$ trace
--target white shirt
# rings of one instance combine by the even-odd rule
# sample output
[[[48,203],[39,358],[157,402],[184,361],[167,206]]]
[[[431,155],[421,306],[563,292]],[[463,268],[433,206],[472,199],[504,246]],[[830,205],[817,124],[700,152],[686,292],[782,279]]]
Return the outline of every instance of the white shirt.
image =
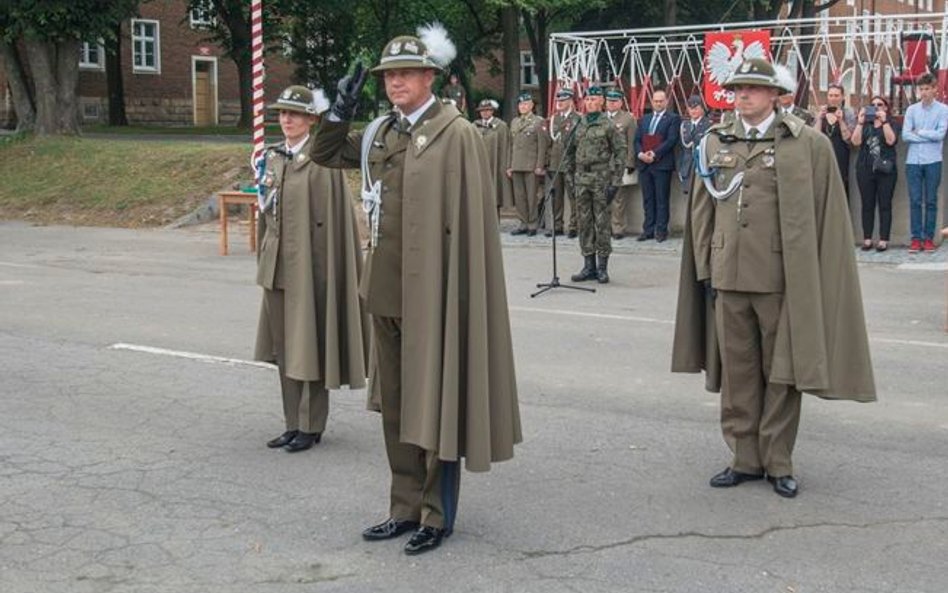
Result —
[[[750,124],[742,117],[741,120],[748,138],[750,135],[750,130],[754,129],[758,130],[758,137],[763,137],[765,133],[771,126],[776,117],[776,112],[771,112],[769,116],[761,122],[755,126]]]
[[[310,138],[309,132],[302,140],[293,146],[289,146],[288,141],[286,144],[286,150],[290,155],[295,156],[301,149]]]
[[[436,96],[431,95],[427,101],[420,107],[408,115],[403,113],[401,114],[408,119],[411,126],[414,126],[420,118],[436,100]],[[398,110],[400,114],[402,111]]]

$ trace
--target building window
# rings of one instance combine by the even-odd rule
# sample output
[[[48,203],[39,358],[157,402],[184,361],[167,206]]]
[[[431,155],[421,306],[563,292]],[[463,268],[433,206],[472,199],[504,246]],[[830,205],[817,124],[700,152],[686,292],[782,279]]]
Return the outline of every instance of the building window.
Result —
[[[132,19],[132,38],[133,72],[160,72],[160,50],[159,21],[154,21]]]
[[[532,52],[530,51],[520,51],[521,71],[520,82],[522,87],[533,87],[538,86],[539,82],[536,70],[535,63]]]
[[[206,29],[215,26],[215,17],[210,3],[206,0],[190,11],[189,15],[190,21],[190,27],[193,29]]]
[[[83,42],[80,46],[80,53],[79,64],[80,68],[86,69],[103,70],[105,63],[104,48],[101,42],[89,43],[91,42]]]

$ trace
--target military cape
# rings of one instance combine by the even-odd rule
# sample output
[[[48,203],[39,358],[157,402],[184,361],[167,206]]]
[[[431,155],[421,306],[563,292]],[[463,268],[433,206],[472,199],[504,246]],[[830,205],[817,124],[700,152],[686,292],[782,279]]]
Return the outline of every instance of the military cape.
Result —
[[[402,399],[400,440],[437,453],[440,459],[451,462],[465,457],[465,467],[472,471],[489,471],[490,463],[511,459],[514,445],[522,439],[503,264],[487,148],[475,129],[454,106],[441,104],[437,114],[412,130],[412,139],[405,156],[403,177],[402,316]],[[314,159],[328,167],[358,167],[362,132],[348,132],[349,123],[323,120],[313,151]],[[371,391],[375,392],[375,367],[370,370]]]
[[[283,249],[282,272],[284,280],[286,376],[299,381],[321,381],[330,390],[346,385],[352,388],[364,388],[367,374],[369,325],[358,298],[358,283],[362,262],[350,195],[343,173],[322,167],[310,160],[305,146],[284,168],[277,163],[271,168],[276,174],[275,185],[283,184],[280,196],[282,227],[267,228],[267,215],[258,216],[258,235],[260,239],[257,282],[265,289],[274,290],[273,280],[279,249]],[[272,342],[270,324],[274,322],[261,306],[255,349],[255,360],[276,363],[275,346]],[[283,158],[272,154],[268,158]]]
[[[771,382],[794,385],[800,391],[830,399],[846,399],[865,402],[876,400],[876,393],[870,358],[850,217],[845,194],[828,139],[805,125],[798,117],[778,115],[775,124],[775,151],[785,282],[784,308],[779,320],[770,378]],[[686,220],[672,360],[672,372],[706,372],[706,388],[710,391],[720,391],[720,357],[715,330],[712,304],[697,279],[691,235],[691,209],[689,204]],[[691,195],[693,200],[713,200],[696,174]],[[711,128],[731,134],[737,124],[732,121]]]

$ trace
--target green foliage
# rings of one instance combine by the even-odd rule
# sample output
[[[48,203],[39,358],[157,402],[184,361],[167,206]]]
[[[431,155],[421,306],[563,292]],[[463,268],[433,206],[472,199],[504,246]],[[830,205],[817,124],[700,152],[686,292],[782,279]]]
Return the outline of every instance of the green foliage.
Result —
[[[135,14],[140,0],[3,0],[0,16],[0,41],[11,42],[19,38],[36,39],[55,42],[70,40],[109,39],[113,36],[114,23]]]

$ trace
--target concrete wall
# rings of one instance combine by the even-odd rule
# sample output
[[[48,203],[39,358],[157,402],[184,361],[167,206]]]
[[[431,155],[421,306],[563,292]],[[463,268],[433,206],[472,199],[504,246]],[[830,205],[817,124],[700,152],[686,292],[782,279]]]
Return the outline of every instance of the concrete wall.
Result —
[[[900,143],[897,147],[898,158],[897,163],[898,178],[893,200],[893,218],[891,236],[891,245],[907,245],[911,238],[908,192],[904,167],[907,145]],[[683,193],[677,175],[673,173],[672,188],[670,195],[670,224],[672,233],[680,233],[683,227],[686,196]],[[861,202],[855,175],[855,167],[857,151],[853,149],[850,164],[850,208],[854,235],[859,242],[862,237],[861,214]],[[626,210],[627,216],[627,229],[633,233],[641,232],[643,218],[641,189],[637,184],[633,189],[631,200]],[[938,229],[945,227],[948,223],[946,212],[948,208],[948,166],[948,150],[943,160],[942,181],[939,194]],[[936,244],[940,241],[936,231]],[[876,224],[878,227],[878,215],[876,215]]]

